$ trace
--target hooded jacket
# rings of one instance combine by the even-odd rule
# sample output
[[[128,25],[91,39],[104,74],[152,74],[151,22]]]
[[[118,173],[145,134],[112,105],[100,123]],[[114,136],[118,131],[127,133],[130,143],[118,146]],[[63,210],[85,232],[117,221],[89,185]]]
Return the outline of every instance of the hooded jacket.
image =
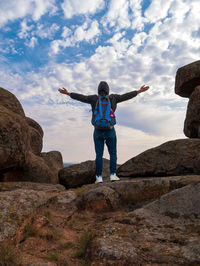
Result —
[[[111,106],[114,112],[116,110],[117,106],[118,103],[131,99],[136,96],[137,96],[137,92],[136,90],[128,93],[122,94],[111,94],[109,95],[109,87],[106,81],[101,81],[98,87],[98,95],[89,95],[87,96],[82,94],[76,93],[70,93],[70,97],[73,99],[86,103],[91,104],[92,110],[92,112],[94,112],[96,105],[97,99],[98,101],[98,96],[105,96],[105,95],[109,96],[110,102],[111,102]]]

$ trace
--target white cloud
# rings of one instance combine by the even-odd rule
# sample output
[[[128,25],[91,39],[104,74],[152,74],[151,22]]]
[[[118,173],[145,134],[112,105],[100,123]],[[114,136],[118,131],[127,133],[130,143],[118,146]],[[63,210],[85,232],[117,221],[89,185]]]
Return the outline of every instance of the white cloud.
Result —
[[[162,0],[158,1],[156,0],[152,0],[151,4],[145,12],[145,16],[148,18],[151,23],[154,23],[159,20],[163,19],[168,16],[168,14],[171,4],[175,1],[173,0],[167,0],[169,1]]]
[[[65,16],[65,17],[69,19],[75,15],[83,14],[85,15],[89,14],[93,14],[102,9],[103,7],[104,9],[104,0],[89,0],[85,1],[79,0],[64,0],[64,1],[61,6],[62,6]]]
[[[31,39],[30,40],[26,40],[25,44],[29,47],[32,48],[34,48],[37,43],[38,43],[38,39],[35,37],[31,37]]]
[[[130,27],[131,24],[128,10],[129,6],[129,2],[125,0],[121,0],[115,1],[117,0],[111,0],[110,2],[109,9],[106,15],[102,18],[101,23],[102,23],[104,27],[108,27],[113,28],[111,27],[116,27],[116,30],[118,30],[121,28],[126,28]]]
[[[131,19],[132,21],[132,26],[131,26],[132,28],[138,30],[136,31],[140,31],[143,30],[144,26],[144,25],[147,21],[147,19],[146,18],[142,16],[142,1],[140,0],[130,0],[130,8],[132,11]]]
[[[20,0],[16,1],[10,0],[5,1],[1,0],[0,3],[0,26],[6,25],[5,24],[10,21],[13,21],[19,18],[23,18],[27,16],[31,16],[35,21],[39,20],[41,16],[48,12],[52,13],[56,11],[56,8],[54,4],[56,0]]]
[[[51,24],[50,26],[46,26],[42,24],[38,24],[37,26],[37,30],[35,31],[35,35],[43,39],[45,38],[52,39],[53,39],[54,35],[59,29],[61,27],[55,23]]]
[[[31,25],[29,25],[31,26],[27,25],[27,21],[24,19],[21,23],[21,29],[19,33],[18,34],[19,38],[21,38],[21,39],[29,37],[30,33],[30,32],[33,28],[35,26]]]
[[[74,35],[74,42],[79,42],[85,40],[85,41],[89,41],[94,39],[94,37],[98,36],[100,33],[98,22],[95,20],[91,23],[90,28],[88,28],[88,23],[84,23],[82,27],[79,27],[75,30]]]
[[[51,51],[54,53],[52,54],[57,54],[60,50],[60,48],[64,48],[68,47],[75,46],[81,42],[83,41],[92,43],[93,45],[97,39],[101,32],[100,31],[98,22],[95,20],[93,21],[87,20],[80,26],[75,27],[73,32],[71,32],[73,31],[65,26],[64,25],[62,35],[63,39],[59,40],[54,40],[51,44]]]
[[[126,53],[128,48],[130,45],[130,41],[125,38],[124,39],[125,32],[121,32],[123,33],[116,33],[112,38],[107,41],[108,43],[112,44],[112,45],[117,52],[119,58],[120,57],[124,56],[124,53]]]

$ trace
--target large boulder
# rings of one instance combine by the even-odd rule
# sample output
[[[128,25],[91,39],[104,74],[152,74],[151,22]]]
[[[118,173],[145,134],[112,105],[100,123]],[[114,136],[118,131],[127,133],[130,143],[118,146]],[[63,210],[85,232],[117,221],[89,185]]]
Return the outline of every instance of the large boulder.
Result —
[[[181,96],[182,97],[188,97],[188,99],[196,86],[200,85],[200,60],[184,66],[178,69],[176,74],[175,83],[175,93]]]
[[[96,178],[95,177],[95,165],[94,161],[89,161],[83,162],[79,164],[70,165],[70,166],[64,168],[59,171],[59,183],[63,185],[67,188],[73,188],[78,187],[82,185],[87,184],[94,183]]]
[[[62,158],[63,157],[59,158],[60,160],[60,164],[59,166],[55,164],[53,160],[47,163],[47,158],[46,160],[41,156],[37,156],[31,152],[29,151],[26,162],[23,167],[23,174],[21,178],[24,181],[29,181],[43,183],[50,183],[55,184],[59,183],[58,178],[58,171],[63,167]],[[60,155],[59,151],[57,155]]]
[[[200,174],[200,139],[177,139],[179,140],[170,141],[163,144],[157,147],[148,150],[129,160],[119,167],[117,171],[117,175],[121,177],[135,177],[166,176],[196,174]]]
[[[199,117],[200,111],[200,86],[197,86],[191,95],[188,103],[186,116],[184,124],[184,133],[187,137],[192,138],[200,138],[200,115]]]
[[[4,106],[7,110],[8,109],[14,113],[15,113],[23,117],[25,117],[24,111],[21,104],[16,97],[16,96],[7,90],[4,89],[0,87],[0,106]]]
[[[62,157],[60,153],[55,151],[41,154],[42,148],[43,130],[39,124],[31,118],[25,117],[23,109],[20,103],[13,94],[2,88],[0,88],[0,159],[0,181],[25,181],[53,183],[58,183],[58,172],[63,166]]]
[[[33,153],[37,155],[40,155],[41,152],[43,147],[43,135],[44,135],[43,131],[41,127],[37,122],[32,119],[28,117],[26,117],[26,120],[29,126],[30,138],[30,146]]]
[[[196,216],[200,215],[200,206],[199,202],[200,196],[200,183],[195,184],[189,185],[179,189],[172,191],[171,192],[167,194],[162,196],[161,198],[156,201],[145,206],[145,208],[149,209],[155,212],[156,213],[167,215],[174,217],[180,217],[178,216],[187,217],[191,217],[192,215]]]
[[[89,160],[79,164],[75,164],[68,166],[64,168],[59,171],[59,182],[67,188],[73,188],[81,186],[85,184],[90,184],[95,182],[96,178],[95,171],[96,167],[95,165],[95,161]],[[110,175],[110,161],[104,158],[103,159],[103,173],[102,171],[103,180],[108,180],[108,179]],[[118,164],[117,167],[119,166]]]
[[[15,168],[21,168],[26,160],[27,153],[30,148],[30,140],[29,127],[26,121],[24,112],[22,107],[20,103],[14,95],[8,91],[0,87],[0,148],[0,165],[1,179],[3,179],[3,174],[6,172],[11,171]]]
[[[0,171],[5,171],[8,169],[15,167],[22,166],[26,159],[26,155],[29,148],[29,135],[28,126],[24,117],[8,109],[0,103]]]

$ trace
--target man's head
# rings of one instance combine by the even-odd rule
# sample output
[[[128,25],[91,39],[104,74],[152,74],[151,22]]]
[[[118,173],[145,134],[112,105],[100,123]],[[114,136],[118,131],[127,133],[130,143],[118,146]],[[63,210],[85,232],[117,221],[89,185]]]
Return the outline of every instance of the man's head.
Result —
[[[99,83],[98,90],[98,94],[101,96],[109,95],[109,87],[107,83],[108,82],[102,81]]]

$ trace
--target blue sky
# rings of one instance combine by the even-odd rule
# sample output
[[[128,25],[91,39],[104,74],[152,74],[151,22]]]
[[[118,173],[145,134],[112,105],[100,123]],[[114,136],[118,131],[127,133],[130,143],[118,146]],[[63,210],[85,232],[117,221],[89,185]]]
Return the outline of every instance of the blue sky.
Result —
[[[89,0],[85,1],[77,0],[32,0],[4,1],[0,0],[0,63],[1,86],[15,94],[22,104],[26,115],[36,120],[44,129],[44,144],[43,151],[57,150],[61,151],[64,161],[73,162],[84,161],[95,157],[92,140],[93,129],[90,123],[91,115],[90,106],[75,101],[58,93],[57,89],[64,86],[70,91],[86,94],[95,94],[99,81],[105,80],[109,83],[111,92],[120,94],[140,88],[142,84],[150,85],[150,90],[125,103],[121,103],[117,108],[118,162],[121,163],[141,152],[169,140],[186,137],[182,133],[188,99],[175,95],[174,90],[175,74],[179,67],[199,59],[200,49],[200,9],[199,0]],[[105,150],[105,157],[109,156]]]

